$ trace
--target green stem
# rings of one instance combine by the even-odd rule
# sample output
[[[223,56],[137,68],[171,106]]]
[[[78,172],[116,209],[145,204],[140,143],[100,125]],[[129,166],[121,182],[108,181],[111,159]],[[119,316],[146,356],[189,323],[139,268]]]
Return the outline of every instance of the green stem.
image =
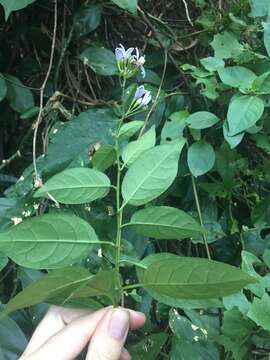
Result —
[[[204,227],[201,210],[198,194],[195,180],[193,175],[191,173],[191,177],[193,190],[196,206],[199,217],[200,223],[202,227]],[[207,235],[203,234],[204,243],[208,259],[211,260],[211,257],[209,248],[206,236]]]
[[[121,208],[120,199],[121,172],[120,152],[119,145],[118,134],[125,116],[124,114],[119,122],[119,124],[115,139],[115,145],[117,156],[117,170],[116,193],[116,203],[117,225],[116,242],[115,247],[115,287],[116,293],[120,292],[120,296],[122,300],[122,307],[124,304],[123,291],[121,281],[120,268],[121,246],[122,226],[122,222],[123,212]],[[116,306],[119,304],[113,304]],[[124,92],[124,87],[123,90]]]

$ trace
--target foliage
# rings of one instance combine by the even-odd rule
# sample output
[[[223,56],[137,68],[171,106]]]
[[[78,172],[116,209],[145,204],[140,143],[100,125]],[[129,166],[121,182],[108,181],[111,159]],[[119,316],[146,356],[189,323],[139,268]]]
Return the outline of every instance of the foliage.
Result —
[[[172,1],[165,5],[163,1],[114,0],[110,1],[1,0],[0,100],[1,123],[0,132],[0,270],[1,274],[0,349],[1,359],[17,359],[49,304],[97,309],[109,304],[125,306],[146,312],[147,320],[145,327],[129,337],[127,345],[133,359],[147,359],[267,359],[270,349],[270,274],[270,169],[270,110],[270,8],[268,0],[213,1],[209,0]]]

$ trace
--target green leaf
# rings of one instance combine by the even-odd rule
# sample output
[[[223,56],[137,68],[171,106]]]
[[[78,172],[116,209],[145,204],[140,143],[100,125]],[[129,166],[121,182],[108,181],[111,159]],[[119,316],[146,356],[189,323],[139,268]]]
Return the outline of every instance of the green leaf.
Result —
[[[36,269],[51,269],[66,266],[76,262],[91,251],[91,244],[95,244],[100,243],[93,228],[85,221],[76,216],[57,213],[53,214],[47,214],[26,220],[17,225],[12,227],[5,232],[0,234],[0,251],[9,257],[19,265]]]
[[[112,51],[102,47],[89,47],[83,51],[80,55],[79,57],[83,62],[83,63],[87,65],[94,71],[98,74],[104,76],[117,75],[119,72],[115,56]]]
[[[149,292],[151,296],[155,297],[155,293],[179,299],[206,299],[222,297],[236,292],[248,284],[256,282],[256,280],[239,269],[226,264],[201,258],[192,258],[173,255],[167,258],[155,260],[143,271],[143,275],[140,279],[141,285]]]
[[[34,107],[34,100],[32,92],[26,87],[23,85],[19,79],[13,76],[9,75],[4,75],[7,80],[6,84],[7,86],[7,101],[8,99],[10,105],[13,110],[19,113],[24,113],[31,108]]]
[[[262,327],[263,328],[268,331],[270,331],[270,297],[266,292],[262,297],[261,299],[255,297],[253,302],[250,307],[249,311],[247,315],[250,319],[254,321],[257,325]]]
[[[216,57],[208,57],[206,58],[200,59],[201,64],[205,67],[205,69],[211,72],[218,70],[219,68],[223,68],[225,66],[225,62],[221,59]]]
[[[154,199],[166,191],[173,182],[177,174],[179,155],[186,141],[182,140],[181,142],[175,142],[168,145],[159,145],[149,150],[138,159],[132,165],[127,172],[122,183],[122,195],[124,200],[124,204],[138,205],[142,205]]]
[[[243,292],[241,290],[241,292],[224,297],[223,298],[223,303],[226,310],[232,310],[233,308],[237,308],[242,314],[246,314],[248,311],[250,307],[250,304]]]
[[[152,334],[147,336],[142,340],[138,343],[128,348],[128,350],[130,354],[134,360],[155,360],[157,359],[160,352],[168,337],[169,336],[165,333],[155,333],[157,334]]]
[[[255,207],[252,212],[251,216],[253,224],[257,227],[262,227],[269,226],[270,222],[270,195],[268,195],[259,202]]]
[[[254,81],[251,88],[258,92],[265,94],[265,93],[268,94],[270,93],[270,72],[266,72],[261,75],[257,77]]]
[[[261,117],[264,111],[264,104],[263,100],[258,97],[254,96],[245,95],[233,98],[229,106],[227,118],[228,122],[229,130],[229,135],[232,136],[236,135],[256,124],[256,123]]]
[[[161,303],[174,307],[186,309],[198,309],[219,308],[224,306],[221,301],[217,299],[181,299],[165,295],[158,292],[152,289],[150,290],[148,289],[149,294],[156,299]],[[166,258],[174,260],[176,255],[169,253],[158,253],[153,255],[145,257],[141,262],[142,267],[138,267],[137,270],[139,281],[142,281],[143,275],[146,269],[153,263],[159,260],[162,260]]]
[[[97,109],[93,109],[83,112],[77,117],[72,118],[72,120],[64,123],[57,123],[50,135],[51,139],[45,156],[40,156],[37,160],[37,165],[43,179],[47,178],[58,172],[63,170],[68,167],[72,167],[85,166],[89,164],[89,148],[92,148],[96,143],[103,144],[114,144],[114,138],[112,134],[116,129],[116,123],[117,119],[113,112],[107,108],[101,108]],[[13,190],[17,197],[19,195],[23,196],[32,189],[32,176],[33,170],[32,166],[25,170],[22,177],[18,183],[14,186]],[[80,159],[76,164],[72,166],[75,162],[76,157]]]
[[[37,0],[0,0],[0,4],[4,7],[5,15],[5,19],[7,20],[12,11],[20,10],[31,4]]]
[[[187,159],[189,168],[192,174],[196,177],[197,177],[204,174],[210,170],[211,170],[214,165],[215,161],[215,152],[212,146],[203,140],[196,142],[191,145],[188,150]]]
[[[270,56],[270,21],[268,22],[264,22],[262,23],[264,30],[264,43],[268,56]]]
[[[189,114],[187,111],[177,111],[179,112],[175,112],[170,115],[162,129],[161,134],[161,144],[165,144],[175,140],[183,139],[183,131],[186,126],[186,120]]]
[[[112,0],[112,2],[119,6],[121,8],[130,12],[131,14],[136,15],[137,13],[137,0]]]
[[[1,360],[18,360],[26,347],[28,342],[23,332],[16,322],[10,317],[6,317],[5,319],[1,319],[0,324],[0,354]]]
[[[56,270],[49,273],[37,280],[33,282],[8,302],[0,314],[1,318],[16,310],[35,305],[40,303],[47,302],[54,304],[65,304],[68,300],[83,297],[88,297],[104,295],[111,296],[113,277],[111,271],[102,271],[96,275],[94,275],[84,268],[77,266],[72,266],[65,268]]]
[[[189,342],[183,338],[174,336],[172,338],[172,345],[169,357],[170,360],[185,360],[189,359],[204,360],[217,360],[219,356],[219,352],[216,345],[212,342],[197,342],[197,336],[194,337],[193,342]]]
[[[58,202],[66,204],[80,204],[90,202],[105,197],[108,193],[110,189],[110,179],[103,173],[93,169],[81,168],[70,168],[72,169],[67,169],[53,176],[39,189],[38,189],[34,195],[35,198],[40,197],[48,197],[52,196]]]
[[[223,124],[223,134],[224,138],[228,143],[229,144],[231,149],[233,149],[237,147],[240,144],[244,137],[245,133],[246,132],[242,132],[236,135],[232,136],[229,135],[229,129],[227,119]]]
[[[20,115],[20,119],[24,119],[23,120],[32,118],[36,116],[39,112],[39,107],[35,106],[31,108],[25,112]]]
[[[232,309],[224,312],[223,324],[221,328],[222,335],[216,337],[216,341],[220,344],[223,345],[226,351],[231,351],[233,355],[233,359],[237,360],[241,360],[246,359],[248,354],[250,353],[251,343],[250,339],[253,331],[253,323],[249,320],[243,317],[243,315],[236,309]]]
[[[249,16],[254,17],[262,17],[267,15],[268,14],[269,2],[268,0],[249,0],[251,9],[251,14],[250,12]]]
[[[156,206],[154,207],[149,207],[134,213],[129,223],[124,225],[138,234],[159,239],[178,239],[178,240],[190,237],[196,234],[206,232],[190,215],[179,209],[165,206]]]
[[[256,76],[251,70],[246,68],[242,66],[230,66],[232,67],[227,67],[218,69],[218,73],[221,80],[224,84],[229,86],[243,89],[247,89],[251,88],[253,82],[256,78]]]
[[[203,129],[208,128],[219,122],[219,118],[214,114],[206,111],[200,111],[190,115],[186,120],[187,123],[190,128],[195,129]]]
[[[119,131],[118,136],[121,137],[126,137],[128,138],[134,135],[137,131],[141,129],[144,123],[143,121],[135,120],[128,123],[122,125]]]
[[[0,253],[0,272],[8,263],[8,258]]]
[[[2,74],[0,74],[0,101],[1,101],[6,97],[7,91],[7,86],[5,80],[2,76]]]
[[[94,169],[95,169],[99,171],[104,171],[114,164],[115,163],[117,158],[117,154],[114,146],[110,145],[102,145],[94,154],[92,160],[93,165]]]
[[[241,54],[244,48],[243,47],[238,41],[237,39],[232,33],[225,31],[224,33],[218,34],[214,36],[214,40],[210,43],[215,52],[215,57],[223,59],[236,58]]]
[[[131,142],[127,144],[124,148],[121,155],[124,162],[124,164],[131,165],[136,160],[146,151],[154,147],[156,140],[156,135],[155,126],[152,126],[148,131],[137,140]]]
[[[83,6],[75,13],[73,21],[74,21],[74,26],[76,33],[78,37],[86,35],[90,33],[96,29],[99,25],[101,20],[102,9],[102,5],[89,5],[87,6]]]

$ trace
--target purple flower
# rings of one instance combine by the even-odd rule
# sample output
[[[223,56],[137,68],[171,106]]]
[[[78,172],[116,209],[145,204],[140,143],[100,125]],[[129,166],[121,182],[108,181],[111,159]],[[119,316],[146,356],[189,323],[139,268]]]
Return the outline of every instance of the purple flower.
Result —
[[[121,43],[115,50],[115,55],[121,75],[127,78],[128,78],[134,75],[138,68],[143,78],[144,76],[145,78],[145,70],[143,66],[145,62],[145,57],[140,55],[138,48],[134,48],[132,47],[127,49],[127,51]]]
[[[123,59],[130,59],[132,57],[132,53],[134,50],[134,48],[128,48],[127,51],[121,43],[120,46],[115,49],[115,56],[117,61],[119,61]]]
[[[138,105],[147,106],[150,102],[152,100],[152,96],[150,91],[146,90],[143,85],[142,85],[138,87],[135,93],[135,96],[136,102]]]

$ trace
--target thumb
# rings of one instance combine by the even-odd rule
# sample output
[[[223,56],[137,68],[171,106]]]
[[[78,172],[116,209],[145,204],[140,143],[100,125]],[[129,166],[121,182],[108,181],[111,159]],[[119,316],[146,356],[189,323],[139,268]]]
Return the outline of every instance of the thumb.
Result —
[[[121,308],[117,308],[108,311],[99,323],[92,338],[90,343],[86,360],[96,360],[100,359],[109,360],[117,360],[120,358],[130,325],[130,316],[128,311]]]

